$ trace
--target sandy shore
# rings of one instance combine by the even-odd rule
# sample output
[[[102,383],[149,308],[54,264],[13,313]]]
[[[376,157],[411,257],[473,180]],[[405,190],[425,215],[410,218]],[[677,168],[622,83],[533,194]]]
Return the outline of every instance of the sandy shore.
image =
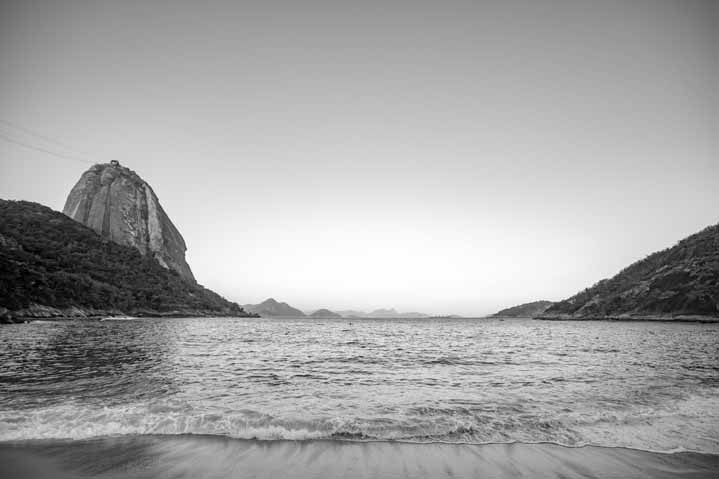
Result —
[[[340,478],[530,478],[553,477],[582,478],[715,478],[719,469],[719,456],[693,453],[660,454],[627,449],[594,447],[570,448],[550,444],[472,445],[391,443],[385,442],[358,443],[329,441],[253,441],[201,436],[142,436],[109,438],[84,441],[42,441],[0,444],[0,477],[7,478],[201,478]]]

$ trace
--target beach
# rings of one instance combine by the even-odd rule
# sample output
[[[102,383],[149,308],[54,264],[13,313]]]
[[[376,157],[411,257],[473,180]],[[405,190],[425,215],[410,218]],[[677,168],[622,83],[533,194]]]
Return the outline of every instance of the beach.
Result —
[[[692,453],[655,453],[623,448],[585,447],[572,448],[550,444],[417,444],[393,442],[304,441],[256,441],[207,436],[127,436],[79,441],[35,441],[0,444],[1,477],[6,478],[173,478],[293,478],[298,479],[343,477],[348,478],[528,478],[551,477],[592,478],[715,478],[719,467],[719,455]]]

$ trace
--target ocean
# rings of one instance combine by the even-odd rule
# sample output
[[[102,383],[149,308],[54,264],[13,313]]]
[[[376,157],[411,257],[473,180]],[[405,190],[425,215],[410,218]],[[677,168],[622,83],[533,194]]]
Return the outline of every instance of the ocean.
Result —
[[[562,448],[625,448],[653,454],[699,453],[713,457],[719,454],[719,324],[655,322],[560,321],[476,319],[353,320],[192,318],[95,321],[41,321],[0,327],[0,444],[6,447],[63,447],[63,454],[80,444],[123,445],[176,441],[196,452],[201,444],[241,444],[306,443],[333,444],[384,443],[406,446],[414,444],[500,447],[545,444]]]

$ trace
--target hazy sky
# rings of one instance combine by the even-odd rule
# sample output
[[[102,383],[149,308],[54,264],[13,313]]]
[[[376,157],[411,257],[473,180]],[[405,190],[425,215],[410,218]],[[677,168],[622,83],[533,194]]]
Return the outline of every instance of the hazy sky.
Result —
[[[188,244],[188,260],[199,282],[243,304],[272,296],[304,309],[392,307],[436,313],[481,314],[524,301],[564,298],[656,250],[719,220],[719,2],[675,1],[353,1],[172,2],[168,1],[0,1],[0,198],[33,200],[61,210],[68,192],[88,165],[22,146],[16,142],[94,162],[121,161],[149,182]]]

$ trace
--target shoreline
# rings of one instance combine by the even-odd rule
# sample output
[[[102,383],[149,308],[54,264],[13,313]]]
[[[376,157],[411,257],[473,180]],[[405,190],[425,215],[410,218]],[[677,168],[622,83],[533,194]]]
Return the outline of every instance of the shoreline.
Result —
[[[0,439],[0,449],[7,447],[17,447],[72,444],[108,441],[119,441],[139,439],[171,440],[178,439],[218,441],[231,441],[270,444],[290,443],[294,444],[333,443],[348,445],[363,445],[367,444],[423,446],[456,446],[483,447],[516,446],[520,447],[531,446],[548,446],[571,450],[588,449],[625,450],[634,452],[664,455],[687,454],[694,454],[719,457],[719,452],[710,452],[681,448],[677,448],[670,450],[656,450],[620,445],[612,446],[587,443],[575,445],[570,445],[552,441],[520,441],[522,440],[491,442],[454,441],[437,439],[433,440],[392,439],[381,438],[359,439],[344,437],[310,437],[297,439],[283,438],[271,438],[241,437],[222,434],[186,432],[188,433],[154,433],[138,434],[134,433],[90,436],[82,438],[56,437],[20,439]]]
[[[626,316],[603,316],[581,317],[570,315],[540,315],[530,318],[535,320],[556,321],[598,321],[621,322],[660,322],[703,323],[709,324],[714,323],[719,323],[719,317],[698,315],[657,316],[648,315]]]
[[[73,317],[63,316],[41,317],[31,317],[15,318],[11,321],[4,322],[0,321],[0,325],[25,324],[36,322],[99,322],[105,320],[133,320],[156,319],[175,319],[198,318],[212,318],[235,319],[259,318],[256,316],[245,316],[217,314],[170,314],[166,315],[113,315],[99,316]]]
[[[704,478],[714,477],[719,467],[719,455],[693,452],[659,453],[619,447],[584,446],[570,447],[549,443],[465,444],[437,443],[416,443],[377,441],[366,442],[322,440],[293,441],[289,440],[263,441],[199,435],[165,436],[151,435],[147,436],[120,436],[81,440],[35,440],[0,443],[0,461],[9,477],[47,478],[92,477],[108,478],[129,477],[147,478],[164,477],[262,477],[285,478],[339,477],[354,478],[384,477],[407,478],[463,478],[486,477],[506,478],[539,477],[583,477],[668,478],[681,477]]]
[[[153,310],[142,309],[128,313],[116,310],[103,310],[79,307],[58,308],[41,305],[34,305],[20,310],[10,310],[0,307],[0,324],[21,324],[37,320],[48,321],[69,321],[73,320],[86,321],[98,321],[106,318],[119,317],[129,317],[141,319],[146,318],[182,318],[205,317],[254,318],[260,317],[252,313],[239,314],[234,311],[179,310],[165,312]]]

